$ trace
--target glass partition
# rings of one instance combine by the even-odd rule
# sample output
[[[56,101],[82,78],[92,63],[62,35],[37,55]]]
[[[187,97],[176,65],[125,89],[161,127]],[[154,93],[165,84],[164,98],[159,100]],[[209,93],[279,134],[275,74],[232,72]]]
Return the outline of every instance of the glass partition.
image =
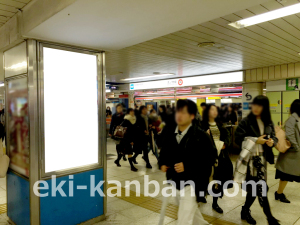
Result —
[[[57,171],[68,170],[76,168],[95,164],[99,164],[98,111],[97,94],[98,96],[97,85],[97,56],[94,54],[88,54],[46,47],[42,47],[43,57],[43,84],[42,105],[44,118],[42,131],[44,131],[44,156],[45,164],[44,173],[52,173]]]
[[[7,126],[9,127],[7,137],[8,141],[7,145],[8,149],[8,153],[11,161],[10,168],[18,173],[23,175],[29,178],[29,132],[28,109],[28,96],[27,81],[27,77],[21,76],[7,81],[7,109],[7,119],[8,117]]]

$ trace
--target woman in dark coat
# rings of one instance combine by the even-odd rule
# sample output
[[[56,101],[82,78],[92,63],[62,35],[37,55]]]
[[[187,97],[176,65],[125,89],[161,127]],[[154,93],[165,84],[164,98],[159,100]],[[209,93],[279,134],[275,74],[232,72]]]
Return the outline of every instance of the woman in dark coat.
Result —
[[[166,123],[168,119],[167,118],[166,108],[165,105],[160,105],[159,108],[159,115],[161,119],[162,122]]]
[[[111,121],[109,132],[109,136],[113,139],[115,140],[116,144],[116,150],[119,151],[117,150],[120,140],[115,137],[114,136],[115,129],[122,123],[124,119],[123,106],[123,105],[119,103],[116,107],[116,113],[112,116]],[[127,160],[124,154],[123,159],[124,161],[128,161]]]
[[[139,133],[137,120],[136,118],[134,109],[130,108],[128,108],[126,116],[125,114],[124,120],[121,126],[127,128],[126,132],[123,139],[121,139],[120,143],[117,147],[118,157],[116,161],[115,159],[115,164],[119,167],[121,167],[120,163],[120,159],[125,155],[128,155],[128,159],[132,171],[136,172],[138,169],[134,167],[134,163],[133,154],[135,148],[138,148],[138,133]]]
[[[228,110],[227,108],[227,112],[225,116],[225,121],[226,123],[230,123],[234,125],[236,125],[237,121],[237,114],[233,105],[229,105]]]
[[[229,157],[229,152],[228,154],[227,148],[230,144],[230,135],[227,129],[223,127],[219,119],[217,106],[213,105],[207,105],[207,106],[203,113],[203,119],[201,123],[201,128],[209,134],[213,143],[215,147],[218,151],[218,159],[214,167],[213,179],[221,182],[221,185],[216,183],[213,187],[213,192],[216,194],[220,194],[220,198],[222,198],[223,194],[224,187],[223,186],[226,181],[232,180],[233,176],[233,167]],[[212,207],[215,211],[219,213],[223,213],[222,208],[218,204],[218,197],[213,197],[213,203]]]
[[[291,148],[288,149],[287,152],[279,154],[278,159],[276,163],[276,179],[280,179],[279,186],[277,192],[275,192],[275,199],[285,203],[291,203],[285,196],[283,192],[288,182],[300,182],[300,132],[300,100],[296,99],[292,104],[290,109],[291,115],[285,123],[285,128],[286,136],[287,140],[291,142]]]
[[[259,176],[263,175],[265,182],[267,179],[267,160],[270,164],[274,164],[274,157],[273,153],[272,148],[277,144],[278,140],[275,135],[274,125],[271,119],[269,99],[266,96],[260,95],[253,100],[250,114],[240,122],[236,130],[235,135],[235,140],[237,145],[241,146],[246,137],[250,137],[255,140],[257,145],[257,149],[259,156],[262,160],[261,164],[263,164],[264,168],[264,172],[260,171],[256,176],[252,176],[251,173],[252,168],[248,165],[247,170],[246,181],[254,181],[255,183],[259,181]],[[252,185],[247,185],[246,189],[247,193],[245,205],[242,207],[241,216],[242,219],[247,221],[250,224],[256,224],[256,222],[251,215],[250,207],[251,207],[257,196],[261,200],[259,201],[268,220],[269,225],[279,225],[278,221],[274,218],[271,212],[268,197],[266,196],[259,197],[259,190],[256,190],[256,196],[253,196],[252,189]],[[256,185],[257,189],[260,186]]]

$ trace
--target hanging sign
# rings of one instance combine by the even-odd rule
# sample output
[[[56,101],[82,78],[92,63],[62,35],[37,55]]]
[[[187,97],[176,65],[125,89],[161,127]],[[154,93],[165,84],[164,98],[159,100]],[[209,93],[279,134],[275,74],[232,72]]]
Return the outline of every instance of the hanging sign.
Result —
[[[239,72],[235,72],[219,74],[211,75],[207,75],[191,77],[178,78],[174,79],[164,80],[151,81],[147,82],[134,83],[130,83],[129,85],[129,89],[132,90],[152,89],[165,88],[179,87],[194,86],[200,85],[215,84],[220,84],[224,83],[226,84],[230,83],[243,82],[243,73],[244,72],[240,71]]]
[[[286,90],[299,90],[298,82],[298,78],[294,78],[290,79],[286,79]]]

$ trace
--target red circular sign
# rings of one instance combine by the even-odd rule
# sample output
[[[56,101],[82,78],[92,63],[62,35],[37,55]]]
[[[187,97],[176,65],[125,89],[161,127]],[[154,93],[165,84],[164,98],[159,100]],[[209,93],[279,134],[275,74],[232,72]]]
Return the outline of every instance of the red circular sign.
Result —
[[[183,80],[181,79],[179,79],[178,82],[179,85],[182,85],[183,84]]]

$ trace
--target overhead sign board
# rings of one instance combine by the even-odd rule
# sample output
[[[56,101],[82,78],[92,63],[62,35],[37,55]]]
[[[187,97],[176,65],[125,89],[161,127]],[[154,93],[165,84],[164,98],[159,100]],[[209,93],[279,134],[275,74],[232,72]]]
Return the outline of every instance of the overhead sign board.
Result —
[[[226,84],[230,83],[243,82],[243,72],[241,71],[239,72],[225,73],[213,75],[206,75],[202,76],[190,77],[181,78],[165,80],[161,80],[146,82],[134,83],[130,83],[129,88],[131,90],[151,89],[164,88],[176,87],[193,86],[200,85],[219,84],[226,83]]]
[[[298,78],[295,78],[291,79],[286,79],[286,90],[299,90],[298,82]]]

